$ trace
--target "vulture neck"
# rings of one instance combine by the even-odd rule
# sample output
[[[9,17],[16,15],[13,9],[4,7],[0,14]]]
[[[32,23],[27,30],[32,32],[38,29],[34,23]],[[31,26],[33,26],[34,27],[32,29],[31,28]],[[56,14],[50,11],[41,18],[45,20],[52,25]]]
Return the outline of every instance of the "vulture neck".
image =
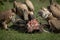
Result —
[[[51,14],[46,18],[49,20],[55,19],[53,20],[57,19]]]

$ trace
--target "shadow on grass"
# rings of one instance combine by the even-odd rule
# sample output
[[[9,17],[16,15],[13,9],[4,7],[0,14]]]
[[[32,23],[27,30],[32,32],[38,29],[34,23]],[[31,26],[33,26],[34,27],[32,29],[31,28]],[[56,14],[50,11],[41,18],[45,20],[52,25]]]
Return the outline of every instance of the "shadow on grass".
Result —
[[[14,25],[12,25],[10,28],[21,33],[26,33],[27,32],[27,28],[24,26],[20,27],[22,26]]]
[[[10,28],[14,30],[19,32],[20,33],[26,33],[30,34],[35,33],[43,33],[38,30],[34,30],[33,32],[27,32],[28,30],[27,31],[27,26],[23,26],[23,27],[15,25],[12,25]]]

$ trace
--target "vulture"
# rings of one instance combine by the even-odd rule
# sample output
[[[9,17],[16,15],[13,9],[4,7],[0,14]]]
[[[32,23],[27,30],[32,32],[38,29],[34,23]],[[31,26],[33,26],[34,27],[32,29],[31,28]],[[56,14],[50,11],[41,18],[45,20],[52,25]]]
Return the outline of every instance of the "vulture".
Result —
[[[14,6],[16,10],[16,13],[19,17],[20,15],[20,19],[21,18],[25,20],[33,19],[34,18],[34,14],[33,11],[30,11],[27,6],[26,4],[19,2],[14,1]],[[24,18],[22,18],[22,17],[23,17]]]
[[[39,11],[39,15],[47,20],[50,26],[50,30],[53,32],[54,31],[60,30],[60,19],[59,21],[56,17],[55,18],[51,12],[49,12],[47,8],[43,8]]]
[[[60,6],[59,8],[60,5],[54,4],[55,5],[50,5],[50,9],[53,15],[54,16],[59,19],[60,19]]]
[[[28,20],[28,10],[27,6],[23,3],[14,1],[14,4],[13,4],[16,11],[16,13],[19,17],[23,19]]]
[[[60,19],[60,6],[56,1],[52,0],[51,0],[49,8],[50,11],[52,12],[53,16],[59,19]]]
[[[15,21],[15,14],[11,9],[9,10],[1,11],[0,14],[0,25],[4,27],[1,28],[8,29],[8,25],[7,25],[10,21],[14,23]]]

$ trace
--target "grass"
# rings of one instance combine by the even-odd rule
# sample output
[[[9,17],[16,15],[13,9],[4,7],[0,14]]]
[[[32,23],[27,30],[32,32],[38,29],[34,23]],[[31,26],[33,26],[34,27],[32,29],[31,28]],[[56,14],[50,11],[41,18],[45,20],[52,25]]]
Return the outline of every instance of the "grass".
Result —
[[[17,30],[11,29],[7,31],[3,29],[2,31],[0,28],[0,40],[60,40],[60,33],[57,34],[53,33],[33,33],[31,34],[19,32]],[[47,7],[49,4],[49,0],[42,1],[42,0],[41,1],[35,0],[30,0],[33,2],[35,9],[34,14],[36,18],[36,20],[37,18],[39,22],[42,23],[47,23],[46,20],[42,19],[44,18],[39,17],[37,13],[40,8],[44,6],[45,7]],[[6,2],[4,2],[4,5],[0,5],[0,11],[3,11],[8,9],[13,8],[13,7],[12,3],[9,3],[9,4]],[[20,1],[25,1],[23,0],[17,0]]]
[[[0,30],[0,40],[60,40],[60,34],[48,33],[36,33],[32,34],[24,33],[20,33],[16,31],[12,30],[8,31],[4,30]]]
[[[0,40],[60,40],[60,34],[48,33],[36,33],[32,34],[24,33],[20,33],[16,31],[12,30],[8,31],[4,30],[0,30]]]

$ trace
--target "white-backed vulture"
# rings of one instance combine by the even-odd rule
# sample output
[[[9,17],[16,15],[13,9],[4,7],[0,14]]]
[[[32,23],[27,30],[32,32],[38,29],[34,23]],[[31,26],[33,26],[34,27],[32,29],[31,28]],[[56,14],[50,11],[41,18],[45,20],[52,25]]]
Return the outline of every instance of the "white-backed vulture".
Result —
[[[23,3],[14,1],[14,6],[16,10],[16,14],[20,16],[18,17],[23,17],[23,15],[25,19],[28,20],[27,14],[28,16],[28,10],[27,6]]]
[[[57,0],[49,0],[51,1],[50,4],[50,8],[49,8],[53,15],[54,16],[59,19],[60,19],[60,5],[55,1]]]
[[[26,0],[25,2],[28,7],[30,11],[34,11],[34,7],[31,1],[30,0]]]
[[[7,24],[11,21],[14,22],[15,20],[15,14],[16,13],[12,12],[11,8],[10,10],[8,10],[0,12],[0,24],[2,24],[4,29],[8,29],[7,25],[8,26]]]
[[[40,10],[39,13],[40,16],[46,19],[49,19],[47,20],[50,26],[50,30],[51,28],[53,32],[55,30],[56,32],[56,28],[58,30],[60,30],[60,20],[59,20],[52,15],[52,13],[51,13],[45,8],[44,8]]]
[[[26,4],[19,2],[14,1],[14,5],[16,9],[17,15],[21,16],[19,17],[24,17],[25,20],[29,20],[28,16],[30,15],[31,16],[32,15],[33,17],[33,11],[29,11],[27,6],[26,5]]]
[[[53,15],[54,16],[59,19],[60,19],[60,12],[59,7],[54,5],[50,5],[50,9]]]

